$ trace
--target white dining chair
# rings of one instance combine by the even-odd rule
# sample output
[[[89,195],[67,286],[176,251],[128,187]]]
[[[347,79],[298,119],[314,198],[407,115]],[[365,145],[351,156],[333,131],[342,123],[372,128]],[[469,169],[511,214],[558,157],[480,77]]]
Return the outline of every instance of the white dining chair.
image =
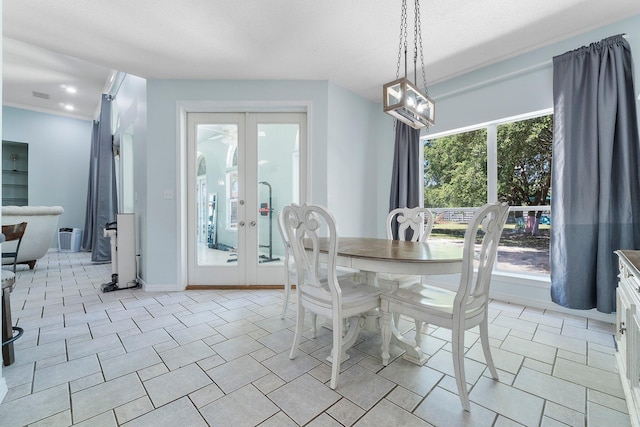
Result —
[[[397,223],[397,240],[420,242],[425,242],[429,237],[433,228],[434,220],[433,213],[427,208],[416,207],[412,208],[397,208],[389,212],[386,221],[387,239],[394,239],[394,219]],[[411,231],[411,235],[407,236],[407,231]]]
[[[420,242],[426,242],[430,235],[433,228],[434,220],[433,213],[427,208],[415,207],[413,208],[397,208],[389,212],[387,216],[386,223],[387,238],[391,240],[396,240]],[[388,290],[394,290],[400,288],[405,288],[420,282],[422,280],[421,276],[399,274],[379,273],[376,277],[378,286]],[[422,322],[415,320],[415,324],[416,332],[415,337],[416,343],[419,347],[421,339]],[[399,317],[396,313],[394,320],[397,325]]]
[[[347,357],[346,351],[355,341],[364,324],[365,314],[371,310],[379,308],[381,289],[356,281],[350,277],[338,277],[336,269],[338,245],[338,236],[334,218],[325,208],[315,205],[301,205],[293,204],[283,208],[283,227],[291,244],[297,271],[297,316],[295,334],[289,358],[294,359],[297,353],[304,327],[305,311],[329,318],[331,322],[333,346],[330,359],[332,366],[330,388],[336,388],[342,360]],[[327,275],[326,280],[320,276],[321,263],[320,236],[324,232],[328,233],[328,244],[326,256]]]
[[[283,319],[285,318],[288,308],[292,286],[297,283],[297,272],[291,249],[291,244],[285,231],[283,222],[284,218],[282,210],[277,214],[277,223],[280,234],[283,241],[284,249],[284,256],[283,258],[285,274],[284,289],[285,292],[281,317]],[[336,267],[337,277],[351,277],[358,274],[360,270],[342,267]],[[319,273],[322,279],[326,281],[327,271],[326,264],[322,263],[320,267]],[[313,323],[313,332],[315,337],[316,327],[316,320],[314,316]]]
[[[284,290],[285,292],[282,311],[281,318],[285,318],[289,303],[292,285],[297,282],[297,274],[295,265],[291,251],[291,245],[284,227],[284,217],[282,209],[277,215],[277,223],[280,234],[283,241],[284,249],[284,255],[283,259],[285,274]]]
[[[401,288],[389,294],[383,294],[381,298],[382,322],[382,350],[383,366],[389,363],[389,345],[393,328],[392,313],[398,313],[427,323],[452,330],[452,349],[454,372],[460,400],[465,411],[470,411],[470,406],[464,368],[464,332],[469,329],[479,325],[481,343],[486,362],[493,379],[498,380],[498,375],[491,355],[488,337],[488,300],[491,275],[497,252],[498,243],[507,218],[509,206],[505,203],[492,203],[479,208],[470,222],[464,236],[463,266],[457,291],[451,291],[420,283],[407,288]],[[476,237],[481,235],[482,239],[477,258],[475,257]],[[477,271],[474,278],[474,259],[477,260]]]

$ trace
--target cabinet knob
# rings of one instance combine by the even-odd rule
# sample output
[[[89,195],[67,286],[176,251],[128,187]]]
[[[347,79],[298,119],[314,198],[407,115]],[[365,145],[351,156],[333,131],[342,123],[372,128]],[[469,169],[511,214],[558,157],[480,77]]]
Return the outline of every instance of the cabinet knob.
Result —
[[[625,323],[624,322],[620,322],[619,331],[622,336],[625,333],[626,329]]]

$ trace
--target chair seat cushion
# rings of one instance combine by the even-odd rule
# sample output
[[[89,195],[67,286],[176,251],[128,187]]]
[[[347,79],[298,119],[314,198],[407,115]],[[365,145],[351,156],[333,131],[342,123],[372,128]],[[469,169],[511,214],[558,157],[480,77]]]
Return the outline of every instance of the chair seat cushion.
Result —
[[[384,292],[380,289],[367,284],[355,281],[350,278],[340,278],[339,281],[341,291],[343,306],[343,310],[347,311],[348,309],[361,306],[365,301],[374,307],[379,306],[379,296]],[[322,282],[322,285],[318,287],[314,286],[305,286],[303,296],[321,306],[329,308],[332,306],[332,298],[327,282]]]
[[[406,288],[401,288],[391,293],[385,294],[382,297],[390,302],[400,304],[404,306],[410,306],[427,311],[436,312],[448,317],[453,316],[453,306],[456,293],[439,287],[422,284],[416,284]],[[468,308],[465,314],[467,318],[472,316],[482,311],[482,306]]]
[[[360,273],[360,270],[343,267],[336,267],[336,274],[338,278],[345,277],[351,277],[355,275]],[[289,264],[288,272],[291,283],[295,283],[297,272],[295,263],[292,260]],[[326,264],[321,264],[318,275],[322,279],[326,279],[328,269]]]

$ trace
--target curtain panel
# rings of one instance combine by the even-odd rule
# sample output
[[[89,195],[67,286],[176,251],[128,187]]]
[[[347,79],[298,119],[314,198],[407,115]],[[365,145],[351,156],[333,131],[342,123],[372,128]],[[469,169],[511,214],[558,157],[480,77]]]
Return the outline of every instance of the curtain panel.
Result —
[[[104,229],[107,223],[115,221],[117,212],[117,193],[115,167],[112,144],[111,121],[111,110],[112,96],[103,93],[101,103],[100,122],[94,121],[90,159],[90,170],[88,186],[84,236],[83,241],[83,248],[92,252],[92,262],[109,262],[111,258],[111,245],[110,238],[104,236]]]
[[[617,249],[640,249],[640,161],[637,116],[632,75],[632,59],[629,45],[622,35],[617,35],[553,58],[554,134],[552,170],[551,297],[555,303],[573,309],[596,309],[601,312],[610,313],[616,309],[617,261],[613,251]]]
[[[396,120],[395,127],[395,143],[391,185],[389,207],[389,212],[394,209],[407,207],[411,208],[419,206],[420,202],[421,163],[420,143],[419,139],[420,135],[420,129],[414,129],[402,122]],[[397,239],[397,223],[394,218],[393,231],[394,239]]]

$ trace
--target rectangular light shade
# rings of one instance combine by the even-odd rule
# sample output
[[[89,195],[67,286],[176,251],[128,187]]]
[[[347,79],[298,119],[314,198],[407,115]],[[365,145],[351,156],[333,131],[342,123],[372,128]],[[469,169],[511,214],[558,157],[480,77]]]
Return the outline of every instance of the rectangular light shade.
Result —
[[[415,129],[418,129],[435,124],[435,105],[434,101],[423,93],[406,78],[401,78],[383,85],[383,111]]]

